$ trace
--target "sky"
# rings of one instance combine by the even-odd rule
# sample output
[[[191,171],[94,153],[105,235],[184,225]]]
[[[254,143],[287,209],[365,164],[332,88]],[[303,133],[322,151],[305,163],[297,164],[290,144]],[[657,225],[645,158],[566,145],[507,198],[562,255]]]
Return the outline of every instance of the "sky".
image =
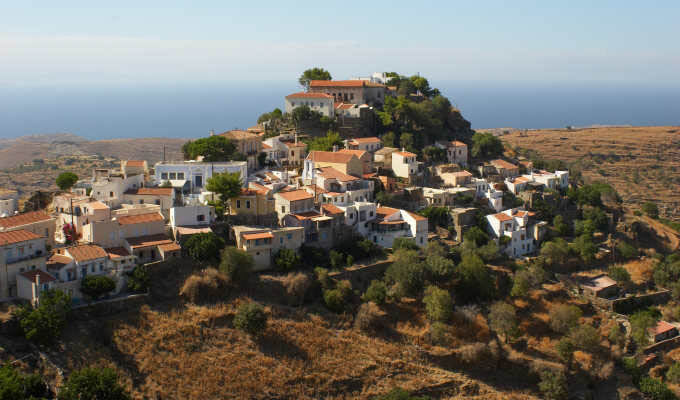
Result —
[[[398,71],[405,74],[419,73],[435,81],[570,83],[574,82],[620,83],[667,86],[680,85],[680,1],[576,0],[557,2],[535,1],[349,1],[198,1],[146,0],[105,2],[81,1],[0,1],[0,86],[81,85],[177,85],[264,81],[287,81],[312,65],[327,68],[336,80],[377,71]]]

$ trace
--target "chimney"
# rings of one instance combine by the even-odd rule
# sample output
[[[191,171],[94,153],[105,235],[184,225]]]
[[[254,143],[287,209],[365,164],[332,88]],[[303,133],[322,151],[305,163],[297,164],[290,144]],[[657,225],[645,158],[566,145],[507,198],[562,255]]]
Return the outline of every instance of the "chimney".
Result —
[[[210,136],[214,136],[214,129],[211,129],[209,133]]]
[[[294,144],[297,145],[298,143],[298,136],[296,131],[294,134]]]
[[[332,150],[333,152],[337,152],[338,151],[338,147],[337,145],[333,145],[333,149]]]

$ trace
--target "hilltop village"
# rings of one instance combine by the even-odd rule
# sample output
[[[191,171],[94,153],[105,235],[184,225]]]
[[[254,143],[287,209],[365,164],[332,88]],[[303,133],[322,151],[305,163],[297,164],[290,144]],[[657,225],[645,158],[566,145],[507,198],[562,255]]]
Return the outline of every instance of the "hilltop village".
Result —
[[[438,366],[448,371],[477,371],[477,398],[608,398],[613,395],[672,396],[679,379],[680,276],[677,232],[660,222],[653,203],[634,213],[623,208],[614,189],[605,182],[586,183],[562,162],[516,156],[492,133],[474,132],[455,107],[422,77],[385,73],[334,81],[326,71],[313,69],[299,77],[303,90],[283,98],[284,108],[263,114],[250,129],[215,132],[184,144],[182,160],[164,160],[151,165],[145,160],[122,160],[119,167],[62,173],[56,180],[61,190],[20,200],[11,187],[0,192],[0,296],[7,308],[4,325],[15,324],[13,341],[27,340],[36,349],[53,349],[75,314],[112,316],[159,300],[157,282],[170,276],[182,278],[176,290],[159,298],[194,305],[236,302],[232,326],[257,339],[292,308],[343,317],[345,323],[327,322],[335,329],[380,337],[388,344],[395,334],[423,346],[430,359],[436,354],[450,360]],[[328,398],[411,398],[409,394],[449,398],[466,394],[458,386],[425,385],[406,378],[379,385],[364,381],[355,388],[323,387]],[[146,397],[151,386],[121,364],[116,367],[126,389]],[[63,377],[46,383],[45,393],[56,393],[71,383]],[[265,398],[269,396],[231,387],[234,397]],[[188,397],[169,380],[165,398]],[[285,300],[262,292],[265,283],[278,286]],[[311,387],[281,397],[316,398]],[[526,373],[520,378],[512,375],[519,365]],[[156,385],[154,371],[145,371]]]

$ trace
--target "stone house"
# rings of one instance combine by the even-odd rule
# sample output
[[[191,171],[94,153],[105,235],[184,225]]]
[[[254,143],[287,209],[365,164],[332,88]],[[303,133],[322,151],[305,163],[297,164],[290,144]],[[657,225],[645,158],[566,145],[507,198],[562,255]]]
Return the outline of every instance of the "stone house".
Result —
[[[309,93],[323,93],[332,96],[334,102],[339,102],[359,104],[378,105],[384,104],[386,92],[386,85],[359,80],[344,80],[340,81],[324,80],[311,80],[309,86]]]
[[[367,152],[374,153],[379,150],[383,147],[381,139],[377,137],[364,137],[362,138],[356,138],[350,139],[345,141],[345,148],[352,150],[362,150]]]
[[[45,238],[48,246],[54,246],[55,244],[56,218],[42,211],[33,211],[25,213],[18,214],[2,218],[0,218],[0,232],[6,232],[20,230],[27,230]]]
[[[259,169],[258,161],[257,157],[262,150],[262,137],[252,132],[245,130],[231,130],[218,134],[230,140],[236,147],[237,151],[246,156],[248,170],[255,170]]]
[[[232,230],[236,243],[236,247],[245,251],[253,257],[256,271],[266,270],[272,268],[274,258],[281,249],[290,249],[298,251],[304,242],[304,228],[300,227],[287,227],[272,229],[265,229],[256,227],[242,226],[234,226]]]
[[[48,256],[46,238],[40,235],[30,231],[22,229],[6,231],[0,232],[0,299],[12,298],[18,296],[17,281],[17,276],[25,272],[39,270],[46,271],[46,260]]]

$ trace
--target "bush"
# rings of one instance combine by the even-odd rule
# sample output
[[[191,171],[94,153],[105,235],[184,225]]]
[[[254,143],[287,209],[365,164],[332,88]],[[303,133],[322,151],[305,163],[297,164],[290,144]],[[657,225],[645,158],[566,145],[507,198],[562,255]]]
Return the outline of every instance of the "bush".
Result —
[[[445,346],[448,342],[449,331],[449,327],[447,324],[440,322],[435,322],[430,325],[428,333],[428,337],[431,344]]]
[[[249,277],[254,266],[254,261],[252,256],[246,252],[235,247],[227,247],[222,251],[221,262],[219,268],[229,279],[233,283],[238,283],[245,282]]]
[[[572,328],[569,333],[569,338],[576,348],[593,353],[599,348],[600,336],[596,328],[590,325],[584,324],[583,325],[579,325]]]
[[[507,343],[509,336],[515,336],[517,332],[517,320],[515,308],[510,304],[502,302],[496,302],[491,306],[488,318],[490,327],[496,331],[503,334]]]
[[[51,290],[42,293],[38,307],[34,308],[29,305],[25,305],[17,309],[15,313],[26,339],[30,340],[42,345],[49,345],[54,343],[61,334],[66,324],[66,318],[70,310],[71,304],[71,297],[59,290]]]
[[[69,189],[78,182],[78,176],[71,172],[62,172],[56,179],[56,184],[60,190],[65,191]]]
[[[295,250],[291,249],[282,249],[274,256],[274,263],[277,269],[281,271],[290,271],[296,269],[300,267],[302,263],[301,257],[299,255]]]
[[[198,274],[193,274],[186,279],[180,290],[179,295],[183,297],[188,301],[195,304],[203,302],[211,302],[224,298],[227,292],[228,286],[228,278],[223,274],[215,269],[210,268],[203,271]]]
[[[80,289],[82,293],[93,299],[97,299],[113,291],[116,287],[116,281],[109,277],[102,275],[87,275],[82,280]]]
[[[670,367],[666,373],[666,379],[670,382],[677,384],[680,383],[680,363],[676,362],[674,364],[670,366]]]
[[[540,251],[540,255],[545,259],[548,264],[554,266],[558,266],[563,264],[567,261],[569,254],[569,249],[568,245],[566,241],[560,238],[557,238],[543,244]]]
[[[464,345],[457,349],[456,354],[461,361],[469,365],[477,367],[485,365],[491,367],[496,366],[500,356],[500,352],[495,342],[485,343],[478,342],[470,344]]]
[[[566,376],[563,373],[549,370],[545,370],[540,373],[539,391],[540,390],[546,400],[565,400],[568,396]]]
[[[659,380],[648,377],[642,377],[639,384],[640,391],[649,396],[653,400],[672,400],[677,398],[672,391],[668,388],[666,384]]]
[[[581,309],[574,305],[561,304],[556,306],[551,310],[549,323],[551,328],[556,332],[561,333],[566,333],[571,329],[577,325],[582,315]]]
[[[425,294],[423,301],[425,305],[427,315],[430,320],[433,321],[445,322],[451,318],[453,311],[453,302],[451,296],[448,291],[439,288],[435,286],[430,286],[425,290]]]
[[[405,238],[396,238],[393,242],[393,246],[392,246],[395,251],[399,249],[411,250],[415,250],[415,251],[419,250],[419,248],[413,239]]]
[[[575,347],[571,341],[566,338],[562,338],[556,345],[556,350],[561,360],[566,363],[569,364],[573,358],[573,354],[575,350]]]
[[[495,291],[495,282],[493,278],[489,273],[482,259],[478,255],[465,255],[458,267],[457,274],[459,279],[457,284],[455,293],[462,302],[470,302],[474,300],[487,300],[493,298]]]
[[[23,374],[14,369],[10,363],[5,363],[0,369],[0,399],[5,400],[29,400],[47,398],[50,396],[50,391],[39,375],[31,374]]]
[[[341,313],[347,310],[349,298],[352,293],[350,281],[340,281],[334,289],[324,290],[323,295],[324,302],[327,308],[337,313]]]
[[[628,271],[624,267],[618,266],[610,266],[608,270],[608,275],[620,285],[625,285],[631,282],[631,277]]]
[[[213,233],[200,233],[191,236],[185,243],[183,247],[187,254],[194,260],[201,262],[218,261],[220,256],[220,251],[225,245],[224,240],[220,237]]]
[[[616,246],[616,249],[620,258],[626,260],[634,258],[638,256],[638,251],[635,247],[624,241],[620,241]]]
[[[413,396],[407,391],[403,389],[399,388],[395,388],[385,395],[374,397],[373,400],[431,400],[431,398],[427,396]]]
[[[569,225],[564,221],[564,217],[561,215],[556,215],[553,220],[553,226],[557,235],[562,236],[567,236],[569,233]]]
[[[593,261],[597,252],[597,248],[593,242],[591,236],[585,234],[580,236],[576,239],[572,245],[573,249],[577,252],[585,263],[589,263]]]
[[[435,282],[440,282],[442,283],[450,280],[453,276],[455,272],[455,265],[453,261],[449,259],[439,255],[429,255],[426,259],[425,263],[430,279]]]
[[[385,275],[385,279],[390,283],[399,285],[401,292],[396,295],[417,295],[422,288],[424,281],[424,275],[425,269],[423,264],[421,263],[417,252],[413,250],[400,249],[395,252],[394,257],[394,261],[387,269]]]
[[[355,327],[361,331],[369,333],[376,333],[382,326],[382,316],[383,314],[378,306],[372,302],[367,302],[360,306],[355,319]]]
[[[649,344],[649,339],[648,330],[656,325],[658,318],[650,311],[645,310],[643,311],[638,311],[630,317],[631,329],[632,330],[631,335],[633,340],[637,346],[641,348]]]
[[[332,279],[330,278],[328,269],[318,267],[314,269],[314,270],[317,280],[319,283],[322,289],[330,289],[332,285]]]
[[[482,246],[489,241],[489,237],[483,230],[476,226],[474,226],[469,229],[463,234],[463,240],[474,243],[477,246]]]
[[[330,262],[331,268],[335,269],[339,269],[344,267],[345,265],[345,257],[343,253],[335,251],[336,250],[331,250],[329,254],[330,254]]]
[[[377,244],[370,240],[365,239],[356,243],[357,247],[363,254],[363,258],[384,256],[384,250]]]
[[[149,289],[150,285],[150,277],[147,265],[140,265],[135,267],[132,272],[128,273],[127,286],[128,290],[134,292],[145,292]]]
[[[608,336],[608,340],[613,344],[618,346],[622,348],[625,344],[626,336],[617,321],[611,328]]]
[[[72,372],[65,385],[60,389],[58,400],[126,400],[131,398],[123,386],[119,385],[117,375],[113,369],[107,368],[86,368]]]
[[[283,279],[282,283],[286,291],[290,298],[290,303],[293,305],[298,305],[303,303],[308,290],[311,286],[312,282],[308,275],[301,273],[290,273]]]
[[[249,334],[256,336],[260,335],[266,328],[267,324],[267,316],[263,307],[257,303],[251,302],[240,305],[234,318],[233,322],[235,327]]]
[[[372,302],[378,305],[381,305],[385,303],[387,296],[387,288],[384,282],[379,280],[373,280],[368,287],[362,297],[363,302]]]
[[[642,211],[648,216],[652,218],[657,219],[659,216],[659,211],[658,207],[655,203],[649,202],[645,202],[642,206]]]

